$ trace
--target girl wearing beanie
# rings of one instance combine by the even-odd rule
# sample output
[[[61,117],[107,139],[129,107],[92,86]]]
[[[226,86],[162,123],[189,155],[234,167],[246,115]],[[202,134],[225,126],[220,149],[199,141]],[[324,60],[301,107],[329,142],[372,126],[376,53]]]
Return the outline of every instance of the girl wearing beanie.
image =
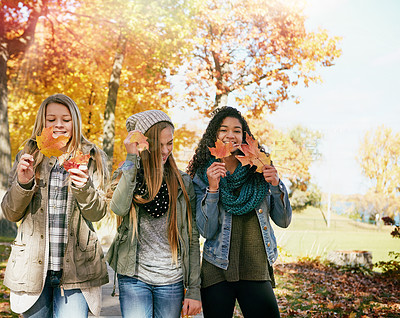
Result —
[[[108,261],[118,276],[119,295],[122,317],[151,318],[179,318],[182,311],[182,315],[195,315],[201,311],[200,292],[200,267],[199,234],[195,223],[196,215],[196,199],[191,179],[188,175],[178,170],[172,154],[174,126],[170,118],[161,110],[149,110],[129,116],[126,123],[128,134],[124,142],[127,152],[126,162],[114,173],[113,192],[110,208],[119,217],[119,224],[117,233],[107,255]],[[132,142],[131,137],[137,130],[146,136],[149,144],[149,150],[138,151],[138,142]]]
[[[280,317],[279,310],[273,290],[274,284],[272,265],[277,258],[277,246],[270,219],[280,227],[286,227],[290,224],[292,212],[285,187],[279,178],[276,169],[271,165],[263,165],[261,174],[255,171],[255,167],[243,166],[235,156],[240,151],[239,146],[245,142],[246,133],[252,136],[246,121],[236,109],[231,107],[223,107],[216,110],[204,134],[188,167],[188,171],[192,178],[197,196],[197,224],[200,234],[206,238],[204,247],[201,274],[202,285],[201,292],[204,318],[232,318],[236,299],[245,318]],[[219,160],[211,155],[209,148],[213,148],[217,140],[231,144],[232,154]]]

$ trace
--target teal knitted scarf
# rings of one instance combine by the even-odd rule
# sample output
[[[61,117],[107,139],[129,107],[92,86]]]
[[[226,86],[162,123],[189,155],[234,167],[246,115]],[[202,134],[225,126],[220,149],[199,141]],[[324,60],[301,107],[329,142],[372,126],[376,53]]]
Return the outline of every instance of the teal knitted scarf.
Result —
[[[221,178],[219,186],[220,198],[222,205],[226,211],[234,215],[242,215],[251,212],[259,205],[266,195],[269,187],[262,174],[256,172],[249,166],[242,166],[240,162],[233,174],[227,174],[225,178]],[[200,178],[208,185],[208,179],[206,173],[208,167],[216,161],[213,157],[199,174]],[[237,196],[237,191],[240,187],[240,192]]]

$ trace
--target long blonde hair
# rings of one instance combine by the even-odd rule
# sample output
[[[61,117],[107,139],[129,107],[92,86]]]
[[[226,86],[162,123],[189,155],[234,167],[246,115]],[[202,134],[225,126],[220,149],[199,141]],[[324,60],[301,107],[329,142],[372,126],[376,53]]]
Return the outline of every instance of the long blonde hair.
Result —
[[[41,104],[39,108],[30,138],[24,142],[24,147],[22,152],[30,154],[34,156],[35,163],[34,166],[36,179],[39,177],[39,167],[42,163],[44,159],[44,155],[39,150],[36,141],[36,136],[41,135],[43,128],[45,128],[47,106],[52,103],[62,104],[68,108],[71,114],[72,122],[72,132],[71,137],[67,145],[67,152],[73,154],[78,150],[82,151],[83,145],[88,145],[93,147],[90,155],[94,157],[96,164],[96,170],[99,176],[100,184],[101,189],[105,189],[108,177],[108,173],[106,166],[105,158],[102,157],[100,149],[98,148],[84,137],[82,133],[82,118],[78,107],[74,101],[69,97],[63,94],[55,94],[46,98]]]
[[[159,191],[161,187],[163,180],[166,182],[169,194],[168,225],[168,240],[171,247],[173,261],[177,263],[178,256],[179,234],[177,223],[177,209],[178,187],[180,186],[186,201],[187,207],[187,214],[189,233],[190,238],[192,231],[192,214],[189,197],[179,170],[171,152],[165,164],[163,166],[162,161],[160,135],[162,130],[169,127],[173,130],[173,126],[167,122],[159,122],[151,127],[145,134],[149,143],[149,151],[141,151],[140,156],[144,172],[144,178],[148,191],[148,195],[146,199],[136,194],[133,198],[130,214],[134,235],[137,235],[137,221],[136,204],[143,204],[152,201]],[[119,223],[122,222],[120,218]]]

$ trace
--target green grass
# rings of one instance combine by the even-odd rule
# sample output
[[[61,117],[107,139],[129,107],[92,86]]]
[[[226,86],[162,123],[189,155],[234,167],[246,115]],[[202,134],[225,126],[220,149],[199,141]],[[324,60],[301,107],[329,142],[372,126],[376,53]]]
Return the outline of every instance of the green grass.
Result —
[[[343,216],[332,214],[331,217],[330,227],[327,226],[320,210],[312,207],[302,212],[293,214],[292,222],[288,228],[284,229],[278,227],[273,224],[275,234],[280,248],[283,252],[281,256],[286,254],[295,257],[317,257],[326,258],[329,252],[335,250],[363,250],[372,252],[373,263],[380,261],[387,261],[391,258],[388,255],[389,251],[400,251],[400,240],[392,237],[390,234],[394,227],[386,226],[379,228],[374,225],[360,223]]]

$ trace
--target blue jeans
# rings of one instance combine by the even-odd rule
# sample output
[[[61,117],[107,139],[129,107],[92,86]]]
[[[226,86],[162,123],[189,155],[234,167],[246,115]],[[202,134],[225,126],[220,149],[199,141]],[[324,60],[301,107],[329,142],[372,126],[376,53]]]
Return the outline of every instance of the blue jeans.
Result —
[[[119,296],[122,317],[127,318],[176,318],[180,317],[184,295],[182,281],[174,284],[159,286],[151,285],[134,278],[127,276],[118,274]]]
[[[64,290],[64,296],[61,296],[61,291],[57,281],[57,277],[51,276],[49,271],[47,275],[44,288],[39,298],[33,306],[27,311],[23,313],[23,317],[36,318],[68,318],[72,317],[77,318],[88,318],[88,305],[80,289]]]

